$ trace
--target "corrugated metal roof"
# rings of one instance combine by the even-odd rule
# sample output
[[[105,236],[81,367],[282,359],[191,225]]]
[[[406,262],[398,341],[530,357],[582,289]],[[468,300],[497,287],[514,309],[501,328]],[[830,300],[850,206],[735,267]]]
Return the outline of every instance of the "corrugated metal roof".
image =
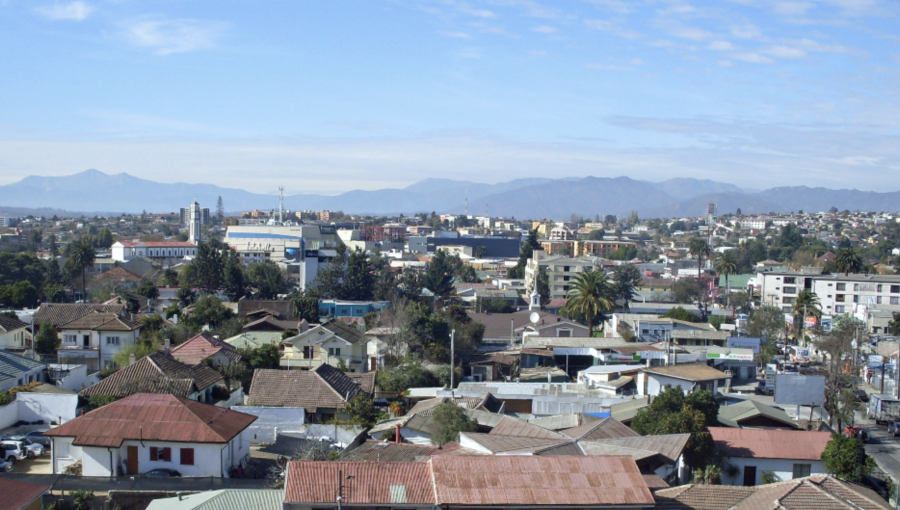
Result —
[[[619,421],[612,418],[606,418],[597,422],[587,423],[577,427],[560,431],[564,435],[576,440],[589,440],[604,439],[622,437],[637,437],[639,434]]]
[[[717,380],[731,378],[730,375],[701,363],[690,363],[650,368],[643,369],[646,373],[657,374],[669,377],[697,382],[702,381]]]
[[[725,426],[732,427],[742,427],[741,422],[749,419],[756,418],[761,416],[775,421],[792,428],[797,428],[797,424],[790,417],[785,411],[749,399],[738,403],[720,406],[716,421]]]
[[[35,484],[28,482],[0,478],[0,494],[2,494],[2,498],[0,498],[0,510],[20,510],[51,488],[50,486]],[[42,508],[39,504],[37,508]]]
[[[404,504],[434,505],[435,499],[429,462],[339,462],[317,461],[298,461],[289,463],[286,485],[285,504],[295,503],[334,504],[339,489],[338,484],[339,477],[343,474],[343,502],[348,505],[359,504],[377,505],[382,504],[399,504],[394,500],[401,495],[399,487],[403,487]]]
[[[23,373],[27,372],[36,368],[44,367],[46,365],[38,361],[3,350],[0,350],[0,380],[12,378],[21,378]]]
[[[579,443],[582,449],[586,455],[604,456],[615,455],[620,455],[629,456],[636,460],[640,460],[657,456],[660,453],[653,451],[631,448],[621,446],[589,441],[584,441]]]
[[[681,454],[690,438],[690,434],[687,433],[683,434],[673,434],[630,437],[598,439],[592,442],[623,447],[638,450],[643,450],[657,452],[671,463],[675,463]]]
[[[434,456],[431,462],[438,505],[496,506],[549,506],[654,505],[654,500],[635,463],[630,457],[525,456],[492,456],[488,457]]]
[[[376,441],[365,441],[357,447],[341,456],[341,461],[366,462],[405,462],[426,461],[438,448],[434,446]]]
[[[533,438],[558,439],[568,439],[561,434],[530,423],[527,421],[509,416],[503,416],[490,432],[491,435],[511,436]]]
[[[470,432],[461,432],[461,443],[464,439],[476,443],[484,449],[494,454],[513,453],[523,454],[528,453],[533,453],[566,444],[574,443],[569,438],[548,438],[526,437],[504,436]]]
[[[164,498],[155,499],[148,505],[147,510],[244,510],[248,509],[259,510],[282,510],[284,503],[284,491],[269,489],[224,489],[191,494],[187,494],[180,497]]]
[[[831,436],[829,432],[800,431],[777,429],[755,429],[716,427],[709,428],[718,450],[730,457],[812,460],[820,460],[823,451]]]
[[[138,440],[207,443],[226,443],[252,423],[258,417],[171,395],[139,393],[122,399],[78,417],[48,431],[43,435],[57,437],[74,437],[73,445],[80,446],[119,447],[124,440]]]

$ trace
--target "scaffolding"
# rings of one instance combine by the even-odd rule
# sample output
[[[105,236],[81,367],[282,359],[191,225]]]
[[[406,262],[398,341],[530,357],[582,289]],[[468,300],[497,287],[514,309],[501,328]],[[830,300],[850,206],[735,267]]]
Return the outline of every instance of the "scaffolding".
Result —
[[[406,231],[405,227],[366,226],[361,227],[361,240],[365,241],[383,243],[401,243],[406,241]]]

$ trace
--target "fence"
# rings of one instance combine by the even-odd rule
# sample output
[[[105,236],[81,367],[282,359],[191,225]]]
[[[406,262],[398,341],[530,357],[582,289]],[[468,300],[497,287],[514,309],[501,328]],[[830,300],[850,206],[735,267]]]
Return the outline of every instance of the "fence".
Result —
[[[882,389],[882,372],[879,370],[875,370],[869,383],[878,393],[883,393],[891,395],[896,395],[896,375],[894,371],[888,370],[884,372],[884,381],[883,392]]]

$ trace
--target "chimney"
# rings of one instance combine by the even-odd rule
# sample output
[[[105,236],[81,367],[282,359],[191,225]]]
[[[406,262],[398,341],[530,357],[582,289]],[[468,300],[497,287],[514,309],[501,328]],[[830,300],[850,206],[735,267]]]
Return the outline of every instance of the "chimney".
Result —
[[[170,339],[165,339],[164,342],[164,348],[163,352],[166,357],[170,356]]]
[[[183,496],[182,492],[178,492],[177,495],[179,501],[182,501],[182,494]]]
[[[401,426],[399,423],[395,425],[395,444],[400,444],[401,440],[401,436],[400,429],[401,431]]]
[[[136,357],[134,353],[130,353],[128,357],[128,364],[131,365],[135,363],[136,361]]]

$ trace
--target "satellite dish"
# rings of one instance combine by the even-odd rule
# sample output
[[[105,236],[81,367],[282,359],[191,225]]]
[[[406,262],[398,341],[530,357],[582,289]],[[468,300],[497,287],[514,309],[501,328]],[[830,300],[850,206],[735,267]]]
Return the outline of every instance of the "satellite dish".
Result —
[[[540,315],[536,312],[532,312],[529,317],[529,319],[532,323],[536,324],[538,323],[540,319]]]

